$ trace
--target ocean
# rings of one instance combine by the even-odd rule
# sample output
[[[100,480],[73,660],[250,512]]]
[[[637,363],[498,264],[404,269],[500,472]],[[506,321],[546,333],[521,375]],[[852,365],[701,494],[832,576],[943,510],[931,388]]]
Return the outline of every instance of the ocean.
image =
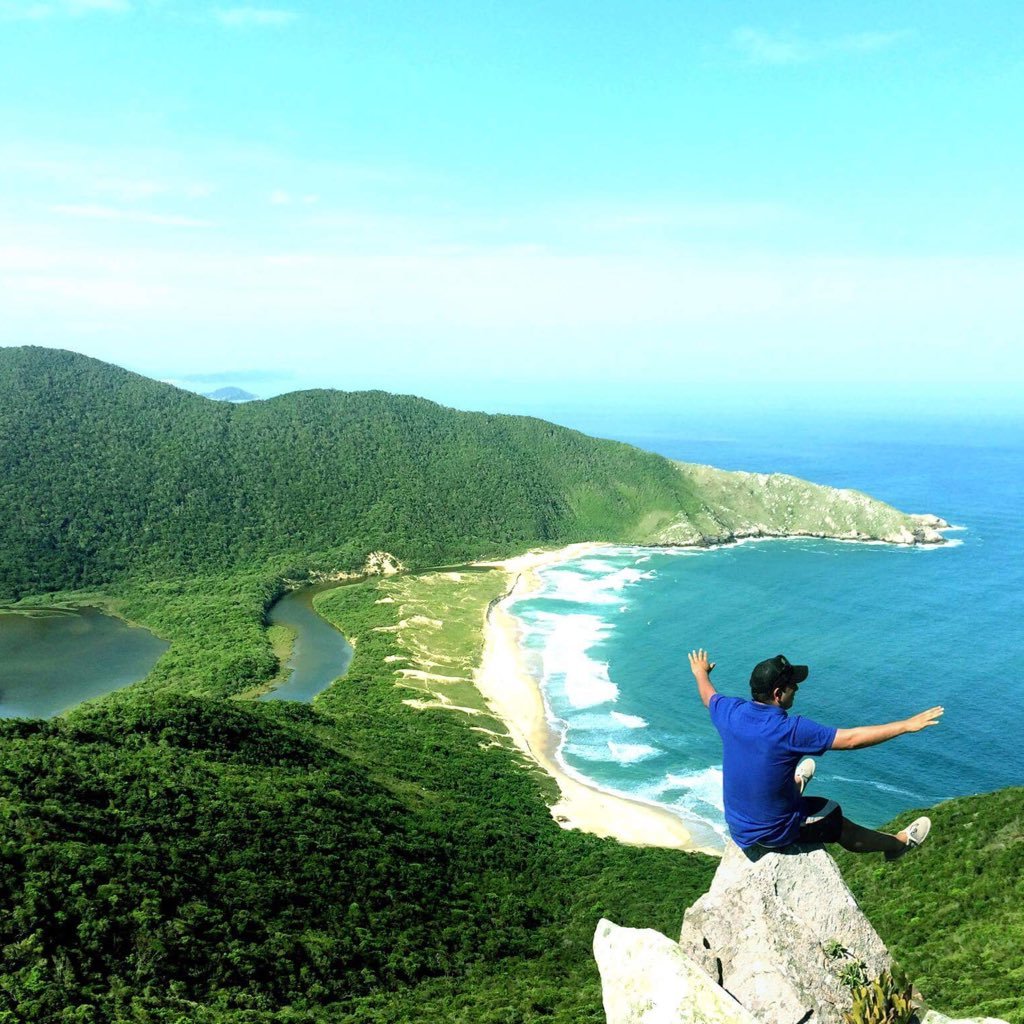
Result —
[[[543,570],[543,588],[509,608],[521,623],[528,664],[541,684],[553,726],[561,736],[559,756],[569,771],[607,790],[667,807],[704,834],[723,834],[720,742],[698,697],[686,656],[691,648],[706,647],[717,664],[711,679],[722,693],[748,697],[748,675],[755,662],[778,653],[811,667],[793,711],[841,727],[892,721],[940,703],[947,710],[939,726],[871,748],[823,755],[809,793],[835,797],[849,817],[875,828],[907,809],[925,808],[947,799],[1024,783],[1024,541],[1020,529],[1024,499],[1024,421],[948,422],[931,419],[900,424],[861,423],[805,424],[768,436],[753,423],[706,431],[649,425],[646,433],[596,431],[672,458],[758,472],[784,472],[829,485],[853,487],[907,511],[935,513],[954,525],[945,546],[921,548],[799,539],[752,541],[705,551],[616,548]]]

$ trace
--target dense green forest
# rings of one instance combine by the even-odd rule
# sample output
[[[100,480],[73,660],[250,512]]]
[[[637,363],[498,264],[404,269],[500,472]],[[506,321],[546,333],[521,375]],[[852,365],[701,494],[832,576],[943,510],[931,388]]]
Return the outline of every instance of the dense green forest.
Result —
[[[699,504],[685,479],[667,459],[616,442],[599,440],[537,419],[453,411],[425,400],[382,393],[303,392],[245,405],[218,403],[71,352],[26,347],[0,350],[0,504],[0,598],[107,584],[131,576],[197,575],[272,560],[302,570],[310,567],[357,568],[371,550],[386,549],[411,566],[483,556],[502,556],[537,543],[556,545],[583,540],[636,540]]]
[[[53,722],[1,722],[0,802],[4,817],[0,893],[0,1021],[305,1022],[514,1021],[602,1021],[599,981],[589,948],[598,917],[673,932],[685,907],[706,889],[716,862],[708,857],[626,846],[559,829],[544,806],[551,782],[527,770],[506,747],[487,747],[452,714],[415,712],[403,704],[384,659],[394,654],[394,633],[374,630],[397,616],[394,604],[379,604],[373,582],[334,591],[327,613],[356,639],[356,657],[346,678],[311,707],[275,702],[260,704],[131,689]]]

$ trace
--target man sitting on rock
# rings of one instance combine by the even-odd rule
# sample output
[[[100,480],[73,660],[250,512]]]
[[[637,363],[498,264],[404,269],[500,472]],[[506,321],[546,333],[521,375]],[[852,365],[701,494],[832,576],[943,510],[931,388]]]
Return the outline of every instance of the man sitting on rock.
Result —
[[[709,679],[714,666],[704,649],[689,652],[689,661],[702,699],[723,742],[723,780],[725,817],[732,839],[743,849],[758,846],[776,849],[795,843],[837,843],[854,853],[883,852],[887,860],[895,860],[924,841],[930,829],[930,818],[920,817],[895,836],[865,828],[844,817],[840,806],[830,799],[803,796],[803,790],[815,772],[815,761],[803,755],[820,755],[829,750],[851,750],[875,745],[937,724],[945,709],[939,705],[903,721],[845,729],[824,726],[798,715],[788,715],[799,686],[808,676],[808,666],[791,664],[782,654],[756,664],[750,679],[752,701],[718,694]]]

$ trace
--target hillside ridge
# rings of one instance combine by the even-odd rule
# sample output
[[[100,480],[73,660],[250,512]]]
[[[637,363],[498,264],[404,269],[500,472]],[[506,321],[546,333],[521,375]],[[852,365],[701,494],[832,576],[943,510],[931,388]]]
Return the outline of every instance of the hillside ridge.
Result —
[[[410,568],[507,555],[538,545],[556,547],[583,540],[652,545],[711,544],[749,536],[814,535],[913,543],[940,543],[942,535],[882,502],[781,476],[758,477],[678,463],[620,442],[599,439],[532,417],[457,411],[422,398],[380,392],[302,391],[251,403],[220,403],[70,351],[25,347],[0,350],[0,429],[4,437],[0,498],[9,513],[0,522],[0,598],[104,585],[127,577],[170,578],[274,563],[295,572],[355,569],[375,550],[388,550]]]

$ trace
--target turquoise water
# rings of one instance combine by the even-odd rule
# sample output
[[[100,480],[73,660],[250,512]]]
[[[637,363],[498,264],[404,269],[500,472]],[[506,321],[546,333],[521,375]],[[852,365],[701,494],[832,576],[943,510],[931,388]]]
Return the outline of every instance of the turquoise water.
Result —
[[[958,526],[941,549],[802,540],[758,541],[697,553],[618,549],[546,570],[543,591],[512,606],[524,627],[524,642],[563,741],[561,755],[568,768],[605,788],[668,806],[690,822],[706,823],[722,834],[720,745],[694,690],[686,651],[704,645],[717,663],[712,679],[721,692],[745,696],[751,666],[776,652],[812,666],[794,710],[841,727],[894,720],[939,703],[947,709],[939,727],[864,751],[831,753],[820,759],[813,791],[838,798],[849,816],[877,826],[901,811],[1024,781],[1021,739],[1024,734],[1024,549],[1019,524],[1024,495],[1024,430],[1002,427],[994,432],[930,424],[895,440],[878,430],[766,438],[739,430],[712,439],[663,433],[619,438],[673,457],[734,468],[788,472],[825,483],[857,487],[908,511],[937,513]]]

